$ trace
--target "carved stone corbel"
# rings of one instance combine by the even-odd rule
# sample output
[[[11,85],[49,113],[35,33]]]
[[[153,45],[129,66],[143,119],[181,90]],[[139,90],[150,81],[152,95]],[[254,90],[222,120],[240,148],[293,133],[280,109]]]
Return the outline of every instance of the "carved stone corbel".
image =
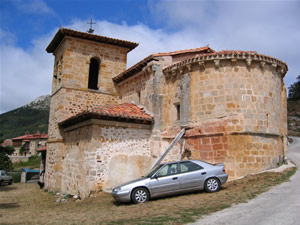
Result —
[[[198,63],[200,67],[200,68],[205,69],[205,65],[204,61],[199,61]]]
[[[192,68],[191,64],[187,64],[186,67],[189,72],[193,71],[192,70]]]
[[[264,68],[264,67],[266,63],[262,61],[260,63],[260,67],[263,68]]]
[[[280,71],[281,74],[285,74],[286,72],[286,70],[285,69],[281,67],[279,71]]]
[[[182,67],[178,69],[180,75],[184,74],[184,69]]]
[[[252,60],[253,59],[249,58],[245,60],[247,61],[246,62],[247,66],[251,66]]]
[[[171,72],[171,76],[172,78],[176,77],[177,73],[176,70],[172,70]]]
[[[236,65],[237,61],[237,59],[235,58],[231,58],[231,63],[234,67]]]
[[[220,60],[214,60],[215,67],[218,68],[220,67]]]

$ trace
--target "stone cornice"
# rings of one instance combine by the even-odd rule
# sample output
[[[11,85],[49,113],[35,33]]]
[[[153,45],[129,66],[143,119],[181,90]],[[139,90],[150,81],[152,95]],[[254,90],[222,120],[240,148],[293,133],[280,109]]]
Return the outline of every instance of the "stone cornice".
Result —
[[[239,60],[245,61],[247,66],[251,66],[252,63],[256,62],[260,62],[261,69],[267,64],[272,66],[284,76],[288,70],[287,64],[275,58],[269,56],[263,55],[253,51],[222,51],[218,52],[212,53],[198,55],[198,56],[182,61],[172,65],[164,69],[163,68],[163,72],[166,76],[171,77],[175,74],[182,74],[184,69],[191,71],[191,65],[198,65],[205,70],[205,62],[213,62],[216,68],[217,69],[221,67],[221,60],[231,60],[231,62],[235,63]]]

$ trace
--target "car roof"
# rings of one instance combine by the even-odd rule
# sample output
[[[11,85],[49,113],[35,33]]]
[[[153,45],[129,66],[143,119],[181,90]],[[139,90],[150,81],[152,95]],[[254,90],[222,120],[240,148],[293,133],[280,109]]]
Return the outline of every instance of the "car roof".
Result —
[[[211,163],[199,160],[179,160],[181,161],[177,161],[160,164],[163,165],[171,164],[175,163],[188,162],[193,162],[197,164],[203,164],[201,165],[205,164],[203,165],[213,166],[213,164],[211,164]]]

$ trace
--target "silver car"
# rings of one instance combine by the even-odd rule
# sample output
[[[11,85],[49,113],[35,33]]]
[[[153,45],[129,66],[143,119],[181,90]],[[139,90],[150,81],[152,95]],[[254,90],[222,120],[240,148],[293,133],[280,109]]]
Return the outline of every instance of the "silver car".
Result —
[[[226,182],[229,176],[225,173],[224,164],[212,164],[197,160],[187,160],[183,161],[175,162],[159,165],[153,168],[146,176],[119,186],[113,189],[112,194],[116,201],[127,202],[132,201],[135,203],[143,203],[147,201],[151,198],[170,195],[187,192],[195,191],[204,189],[208,192],[217,192],[220,188],[220,186]]]
[[[10,185],[12,184],[13,180],[11,176],[9,176],[5,170],[0,170],[0,186],[1,186],[5,183],[9,184]]]

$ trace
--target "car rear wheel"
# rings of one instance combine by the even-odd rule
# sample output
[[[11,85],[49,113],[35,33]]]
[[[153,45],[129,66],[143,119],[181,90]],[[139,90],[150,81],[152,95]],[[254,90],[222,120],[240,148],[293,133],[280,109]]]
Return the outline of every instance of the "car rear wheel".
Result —
[[[11,179],[8,184],[11,185],[12,185],[13,181]]]
[[[149,193],[147,189],[143,188],[138,188],[134,190],[132,194],[132,201],[135,203],[143,203],[148,201],[149,199]]]
[[[211,192],[210,193],[219,191],[220,187],[220,183],[218,179],[216,178],[208,178],[210,179],[206,180],[205,185],[205,189],[207,192]]]
[[[0,181],[0,186],[4,185],[3,184],[3,181],[1,179]]]

